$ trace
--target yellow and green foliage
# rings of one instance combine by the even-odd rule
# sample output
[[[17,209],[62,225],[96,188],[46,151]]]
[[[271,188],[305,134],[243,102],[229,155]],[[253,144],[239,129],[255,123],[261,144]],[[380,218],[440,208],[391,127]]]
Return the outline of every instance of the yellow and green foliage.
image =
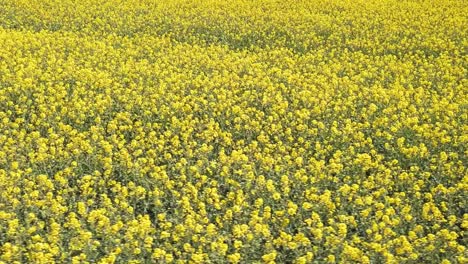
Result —
[[[0,263],[368,263],[467,263],[467,211],[468,77],[468,3],[462,0],[357,0],[295,1],[291,0],[227,1],[175,0],[0,0]]]

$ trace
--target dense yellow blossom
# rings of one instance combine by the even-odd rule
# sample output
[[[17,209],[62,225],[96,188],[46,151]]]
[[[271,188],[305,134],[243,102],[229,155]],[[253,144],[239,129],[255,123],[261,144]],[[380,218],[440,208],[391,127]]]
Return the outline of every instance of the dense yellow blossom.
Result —
[[[468,129],[467,1],[454,0],[414,1],[380,0],[276,1],[126,0],[0,0],[0,263],[418,263],[467,263]]]

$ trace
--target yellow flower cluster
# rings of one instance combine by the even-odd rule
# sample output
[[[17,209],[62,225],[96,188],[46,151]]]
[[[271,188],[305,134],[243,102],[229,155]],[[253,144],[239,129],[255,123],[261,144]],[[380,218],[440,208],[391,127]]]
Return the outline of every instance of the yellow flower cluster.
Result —
[[[0,1],[0,263],[404,263],[467,263],[468,120],[467,1],[454,0],[410,1],[388,0],[325,1],[261,0],[257,1],[145,0],[30,0]]]

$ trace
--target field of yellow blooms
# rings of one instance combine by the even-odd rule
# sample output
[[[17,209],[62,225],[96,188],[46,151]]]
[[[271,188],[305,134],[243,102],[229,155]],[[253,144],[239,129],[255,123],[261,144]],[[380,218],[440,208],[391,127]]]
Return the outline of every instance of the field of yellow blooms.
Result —
[[[468,94],[468,2],[458,0],[307,0],[209,1],[195,0],[0,0],[0,263],[468,263]]]

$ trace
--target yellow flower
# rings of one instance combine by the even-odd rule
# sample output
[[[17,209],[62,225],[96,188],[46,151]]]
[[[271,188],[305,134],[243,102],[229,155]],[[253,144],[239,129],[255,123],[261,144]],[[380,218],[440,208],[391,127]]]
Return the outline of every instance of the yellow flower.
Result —
[[[191,259],[194,263],[203,263],[204,259],[204,255],[202,254],[192,254]]]
[[[277,256],[277,252],[273,252],[266,254],[262,256],[262,260],[267,263],[274,262]]]
[[[230,263],[239,263],[241,258],[241,255],[239,253],[236,253],[228,255],[228,259]]]

